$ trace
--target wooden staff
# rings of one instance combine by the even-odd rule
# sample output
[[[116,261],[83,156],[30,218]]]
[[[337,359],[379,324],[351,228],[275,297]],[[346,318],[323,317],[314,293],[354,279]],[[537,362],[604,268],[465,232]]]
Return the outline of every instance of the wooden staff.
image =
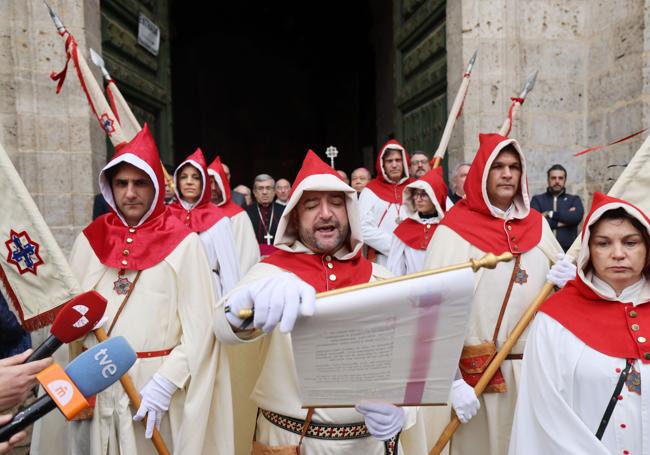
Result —
[[[120,382],[127,394],[131,402],[136,409],[140,407],[141,403],[141,398],[130,376],[126,373],[120,378]],[[171,455],[165,444],[163,439],[154,424],[153,435],[151,440],[155,447],[159,455]],[[99,342],[107,341],[108,336],[104,328],[100,327],[94,331],[96,337]],[[141,421],[146,427],[147,416]]]
[[[417,278],[444,273],[452,271],[471,267],[474,272],[478,271],[481,268],[494,269],[498,263],[512,261],[513,255],[509,252],[505,252],[497,256],[491,252],[478,259],[470,258],[468,262],[432,270],[429,270],[371,282],[359,284],[316,294],[317,299],[375,287],[382,286]],[[250,309],[240,309],[237,315],[241,319],[246,319],[254,316],[254,311],[251,307]]]
[[[460,116],[469,85],[471,73],[477,56],[478,50],[476,50],[473,54],[463,75],[463,78],[449,114],[439,145],[434,155],[432,162],[432,167],[435,168],[439,167],[444,156],[450,139],[453,128],[458,117]]]
[[[486,387],[494,375],[498,370],[534,317],[540,306],[548,297],[554,288],[553,283],[547,282],[538,295],[522,316],[508,338],[490,363],[474,388],[477,397],[481,396]],[[458,417],[454,414],[451,420],[442,433],[435,445],[429,453],[429,455],[439,455],[460,425]]]

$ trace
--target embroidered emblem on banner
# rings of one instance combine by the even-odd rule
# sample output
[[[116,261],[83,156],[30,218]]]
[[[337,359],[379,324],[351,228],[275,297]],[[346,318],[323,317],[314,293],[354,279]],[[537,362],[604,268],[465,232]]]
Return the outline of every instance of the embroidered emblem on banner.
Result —
[[[7,262],[16,266],[21,275],[30,272],[37,276],[37,268],[45,263],[39,255],[40,244],[32,240],[25,230],[17,234],[12,228],[9,235],[9,239],[5,243],[8,250]]]
[[[520,285],[527,283],[528,275],[525,269],[519,268],[518,269],[514,277],[515,284],[516,283]]]
[[[636,394],[641,395],[641,377],[640,372],[636,370],[636,369],[633,365],[631,370],[628,374],[625,383],[629,391]]]
[[[127,277],[121,276],[113,283],[114,285],[113,290],[119,295],[126,295],[128,292],[132,284]]]
[[[115,132],[114,121],[108,116],[109,115],[105,113],[103,114],[102,114],[99,120],[102,127],[108,135],[113,134],[111,133]]]

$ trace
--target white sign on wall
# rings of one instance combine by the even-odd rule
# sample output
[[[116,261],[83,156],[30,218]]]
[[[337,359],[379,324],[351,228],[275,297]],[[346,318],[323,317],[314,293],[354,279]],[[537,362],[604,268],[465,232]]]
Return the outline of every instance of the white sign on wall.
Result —
[[[141,12],[139,15],[138,38],[138,43],[151,53],[156,56],[158,55],[160,40],[160,30],[158,26]]]

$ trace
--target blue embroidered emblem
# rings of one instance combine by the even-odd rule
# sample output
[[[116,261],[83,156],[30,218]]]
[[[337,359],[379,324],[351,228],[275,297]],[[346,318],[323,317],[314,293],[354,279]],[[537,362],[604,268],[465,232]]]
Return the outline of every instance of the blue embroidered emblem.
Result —
[[[519,268],[518,269],[516,273],[515,272],[514,280],[517,284],[522,285],[527,282],[528,276],[528,275],[525,269]]]
[[[44,262],[39,254],[40,245],[36,242],[32,240],[25,230],[17,234],[13,229],[10,232],[9,239],[5,243],[8,250],[7,262],[16,266],[21,275],[28,272],[37,275],[37,267],[44,264]]]

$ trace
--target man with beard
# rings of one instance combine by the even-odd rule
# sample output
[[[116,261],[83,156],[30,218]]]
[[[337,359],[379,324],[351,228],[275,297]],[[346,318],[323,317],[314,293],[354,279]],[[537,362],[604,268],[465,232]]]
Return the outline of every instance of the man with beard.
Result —
[[[361,216],[361,226],[364,243],[368,245],[368,258],[381,265],[387,264],[394,230],[401,220],[406,218],[402,202],[402,194],[405,187],[415,179],[409,178],[409,158],[407,152],[397,140],[390,140],[382,148],[376,162],[377,177],[372,180],[361,193],[359,197],[359,208]]]
[[[356,192],[342,181],[334,170],[309,151],[295,181],[295,185],[279,224],[275,244],[278,250],[253,267],[237,288],[223,298],[216,308],[215,333],[225,343],[250,342],[263,337],[265,358],[256,384],[251,396],[259,408],[255,434],[254,453],[269,453],[280,448],[295,450],[298,445],[304,454],[322,454],[352,453],[370,455],[397,454],[400,431],[415,425],[415,409],[403,409],[384,402],[363,402],[360,396],[357,408],[330,408],[302,409],[293,357],[290,334],[298,316],[311,316],[315,310],[315,294],[384,278],[389,274],[386,270],[366,260],[361,254],[362,243],[357,208]],[[254,308],[253,327],[259,330],[249,330],[247,324],[237,316],[240,310]],[[419,431],[420,426],[414,426],[412,431]]]
[[[545,193],[533,196],[531,203],[531,207],[540,212],[545,217],[562,248],[566,251],[570,248],[577,236],[577,230],[578,226],[582,220],[584,213],[583,205],[579,196],[566,193],[566,181],[567,173],[565,168],[559,164],[554,164],[547,172],[547,177],[548,187]]]
[[[410,162],[410,174],[412,178],[418,179],[424,175],[431,170],[430,160],[423,151],[416,151],[411,155]]]

